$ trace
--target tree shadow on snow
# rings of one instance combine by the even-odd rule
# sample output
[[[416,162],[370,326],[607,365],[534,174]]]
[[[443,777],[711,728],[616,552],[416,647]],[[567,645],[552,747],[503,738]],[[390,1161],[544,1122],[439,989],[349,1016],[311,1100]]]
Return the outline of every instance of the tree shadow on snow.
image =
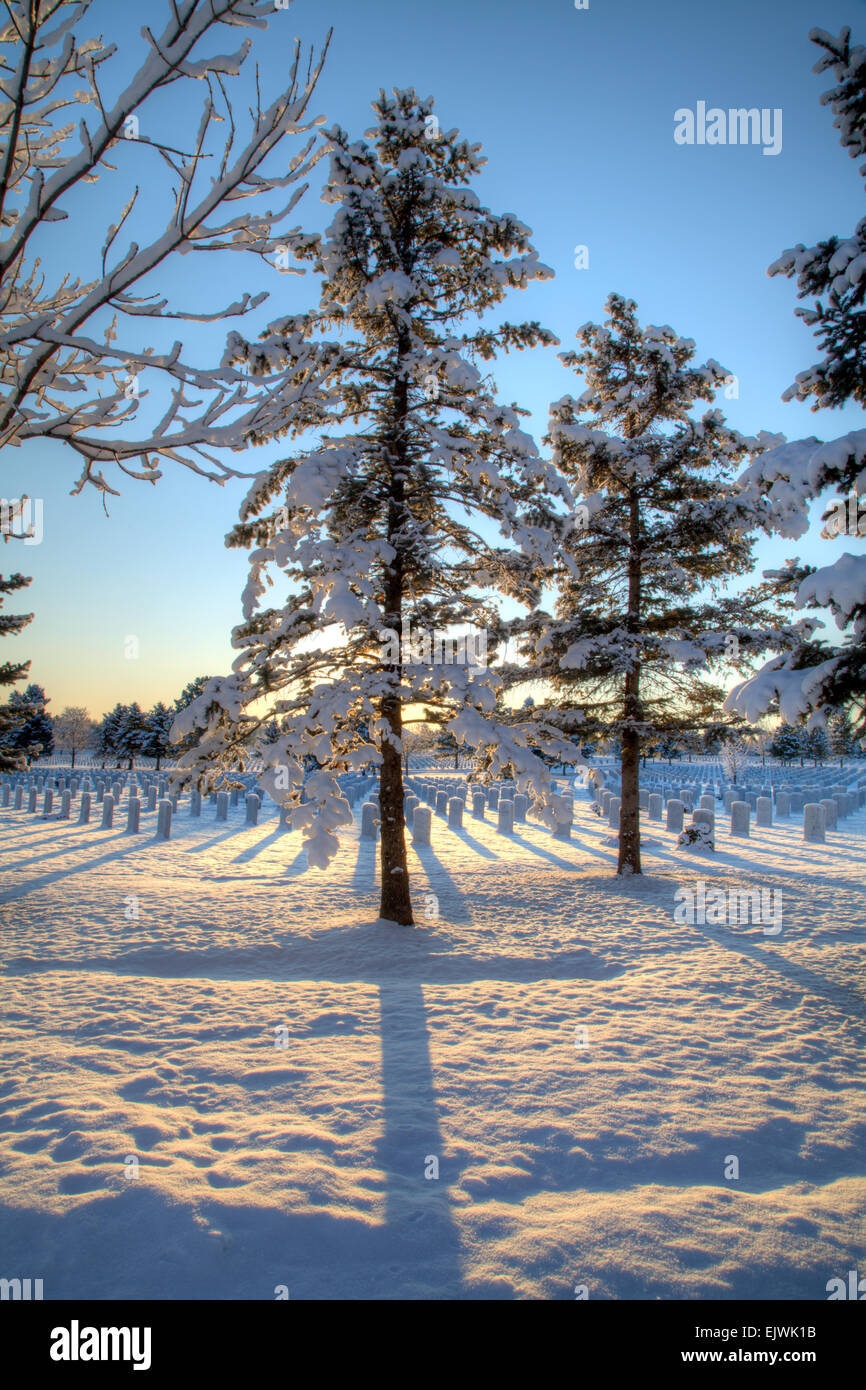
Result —
[[[452,1249],[431,1247],[429,1225],[422,1219],[397,1230],[393,1225],[320,1211],[288,1212],[275,1206],[202,1200],[187,1203],[147,1186],[146,1163],[142,1163],[142,1178],[115,1194],[87,1198],[61,1215],[18,1207],[0,1207],[0,1221],[7,1267],[27,1277],[44,1279],[43,1299],[106,1300],[275,1300],[278,1290],[287,1289],[290,1300],[349,1299],[355,1300],[442,1299],[461,1294]]]
[[[713,926],[687,923],[685,927],[714,945],[745,957],[767,971],[783,977],[803,991],[812,993],[833,1006],[849,1022],[866,1026],[866,1001],[853,990],[833,980],[829,980],[808,966],[788,958],[771,949],[769,944],[758,946],[745,936],[745,931],[757,929],[744,926],[742,933],[728,926]],[[861,1042],[866,1042],[866,1027],[861,1027]]]
[[[380,984],[382,1110],[381,1134],[374,1151],[384,1197],[384,1219],[337,1215],[324,1204],[329,1200],[313,1180],[308,1200],[323,1202],[322,1211],[284,1211],[280,1207],[201,1200],[189,1204],[147,1186],[147,1155],[141,1160],[141,1180],[95,1196],[105,1177],[97,1171],[71,1175],[74,1185],[66,1190],[89,1198],[61,1215],[19,1207],[0,1207],[3,1253],[9,1274],[44,1279],[44,1299],[275,1299],[278,1286],[286,1286],[291,1299],[450,1299],[486,1296],[482,1283],[463,1290],[458,1236],[447,1191],[459,1178],[459,1164],[446,1153],[439,1124],[428,1025],[421,983],[388,980]],[[503,1296],[503,1282],[498,1281],[490,1296]]]
[[[472,916],[466,902],[465,896],[430,845],[412,843],[412,849],[425,871],[430,882],[437,881],[436,889],[440,908],[445,910],[446,917],[455,924],[471,922]],[[444,884],[444,892],[440,885]]]

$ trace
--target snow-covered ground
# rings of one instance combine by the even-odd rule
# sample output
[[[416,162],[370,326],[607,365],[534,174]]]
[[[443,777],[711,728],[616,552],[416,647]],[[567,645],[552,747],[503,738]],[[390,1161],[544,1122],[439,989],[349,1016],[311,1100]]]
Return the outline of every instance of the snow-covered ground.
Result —
[[[722,827],[716,855],[675,853],[675,834],[645,822],[644,878],[617,881],[611,835],[579,793],[571,843],[530,821],[509,838],[468,816],[461,832],[434,816],[433,845],[409,852],[416,902],[435,892],[440,917],[407,930],[376,922],[375,846],[352,831],[328,872],[307,871],[298,835],[281,829],[273,807],[254,828],[233,808],[228,825],[178,811],[170,843],[154,840],[152,814],[138,836],[38,816],[0,810],[3,1044],[0,1275],[43,1279],[45,1298],[272,1298],[283,1285],[291,1298],[572,1298],[582,1284],[591,1298],[825,1299],[827,1280],[862,1266],[866,1249],[865,809],[851,815],[823,846],[802,843],[802,816],[731,842]],[[674,891],[701,878],[709,885],[770,888],[782,894],[782,928],[675,924]]]

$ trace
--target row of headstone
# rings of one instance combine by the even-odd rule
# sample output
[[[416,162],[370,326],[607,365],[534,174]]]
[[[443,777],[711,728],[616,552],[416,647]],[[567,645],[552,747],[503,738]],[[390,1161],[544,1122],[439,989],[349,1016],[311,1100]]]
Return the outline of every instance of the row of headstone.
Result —
[[[433,814],[445,818],[450,829],[460,831],[471,791],[468,785],[451,778],[447,787],[437,786],[436,782],[409,778],[404,796],[404,817],[415,844],[430,844]],[[475,784],[471,790],[473,818],[484,820],[489,809],[496,812],[497,828],[500,833],[512,834],[515,823],[526,822],[530,798],[514,791],[512,784],[485,787]],[[361,839],[374,839],[378,837],[381,822],[377,797],[371,797],[362,806]],[[570,826],[574,795],[570,793],[561,800],[568,805],[568,821]],[[500,795],[506,788],[509,795]]]
[[[752,813],[759,828],[772,828],[775,818],[782,819],[793,813],[804,813],[804,839],[822,842],[827,829],[836,829],[840,819],[866,804],[866,785],[844,787],[835,783],[829,793],[820,798],[820,788],[811,787],[797,793],[762,785],[759,793],[736,787],[724,789],[723,800],[725,811],[731,815],[730,834],[735,837],[749,836]],[[644,787],[639,790],[639,805],[650,821],[660,821],[666,817],[666,829],[683,834],[686,813],[691,811],[691,825],[708,827],[702,842],[714,843],[715,827],[716,789],[701,783],[703,789],[695,806],[695,790],[686,786],[679,787],[675,796],[667,795],[667,787],[661,791],[652,791]],[[619,829],[621,799],[620,784],[615,777],[607,777],[606,784],[597,794],[601,814],[612,828]],[[595,784],[587,779],[586,786],[591,796],[596,789]],[[807,792],[819,793],[818,801],[809,801]]]
[[[142,800],[138,787],[131,785],[126,802],[126,832],[140,833],[142,811],[157,813],[157,837],[170,839],[172,813],[177,814],[180,791],[176,790],[169,795],[159,796],[157,786],[150,785],[146,799]],[[85,787],[80,792],[78,824],[89,824],[94,804],[101,809],[101,828],[114,828],[115,814],[122,806],[122,788],[116,783],[109,789],[97,782],[95,791]],[[14,796],[10,783],[5,783],[0,790],[0,806],[24,809],[33,814],[39,810],[39,790],[35,784],[27,790],[21,782],[15,787]],[[216,793],[210,798],[215,805],[217,819],[226,820],[229,805],[239,805],[240,790],[236,788],[229,793]],[[247,825],[257,825],[262,796],[249,791],[244,798]],[[75,792],[70,788],[62,790],[57,813],[58,819],[70,819]],[[55,788],[46,787],[42,794],[42,817],[53,816],[55,809]],[[194,788],[190,792],[189,813],[195,818],[202,814],[202,794]]]

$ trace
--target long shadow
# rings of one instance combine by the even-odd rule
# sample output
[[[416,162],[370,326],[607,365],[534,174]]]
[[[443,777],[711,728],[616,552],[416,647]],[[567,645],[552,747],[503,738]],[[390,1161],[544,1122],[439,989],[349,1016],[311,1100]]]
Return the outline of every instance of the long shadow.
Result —
[[[371,891],[374,885],[377,856],[377,842],[372,840],[359,839],[357,856],[352,881],[354,890]]]
[[[246,862],[256,857],[266,849],[270,847],[281,838],[284,833],[288,833],[279,821],[276,828],[267,836],[240,853],[230,862],[235,863]]]
[[[532,853],[549,861],[560,867],[573,872],[580,872],[579,866],[535,844],[515,830],[507,837],[515,842],[523,846]]]
[[[618,855],[611,849],[600,848],[587,838],[587,833],[574,824],[572,830],[572,841],[581,851],[615,864]],[[611,827],[604,826],[611,834],[615,833]]]
[[[746,957],[760,965],[762,969],[775,973],[796,985],[799,989],[809,991],[827,1001],[849,1021],[860,1026],[861,1043],[866,1040],[866,1000],[845,986],[826,979],[808,966],[792,961],[765,947],[757,947],[742,935],[733,933],[730,927],[719,926],[713,930],[701,924],[687,923],[688,927],[716,946]],[[850,1009],[856,1015],[852,1021]],[[726,940],[725,936],[733,936],[732,940]]]
[[[741,851],[738,845],[717,841],[716,851],[683,853],[677,850],[674,842],[667,847],[661,840],[647,847],[649,853],[658,858],[669,861],[680,869],[687,864],[697,869],[710,868],[726,869],[764,881],[777,881],[783,890],[790,881],[790,873],[779,872],[772,864],[757,865],[747,851],[750,843],[754,844],[754,840],[745,840]],[[863,884],[852,880],[818,874],[809,869],[808,874],[809,887],[825,887],[834,891],[857,892],[866,893]],[[777,852],[785,846],[780,845],[766,847]]]
[[[9,871],[28,868],[51,859],[62,857],[71,853],[76,850],[82,852],[96,845],[97,841],[92,841],[86,845],[75,845],[73,837],[64,837],[62,848],[36,852],[23,859],[12,861],[3,860],[3,869]],[[90,825],[79,828],[92,833],[95,829],[99,832],[99,826]],[[56,843],[56,838],[51,840],[43,843]],[[114,833],[119,827],[114,827],[110,833]]]
[[[468,833],[467,829],[451,827],[451,832],[458,838],[466,844],[482,857],[490,859],[496,860],[500,857],[480,841]]]
[[[452,1216],[447,1187],[456,1183],[460,1171],[445,1152],[439,1123],[427,1021],[422,986],[416,982],[382,982],[379,987],[381,1019],[381,1045],[384,1122],[382,1137],[377,1147],[377,1158],[386,1178],[386,1223],[391,1239],[400,1249],[417,1247],[427,1267],[426,1276],[438,1289],[443,1300],[458,1297],[462,1280],[458,1234]]]
[[[301,847],[295,857],[287,867],[284,876],[297,876],[308,871],[308,865],[305,847]]]
[[[59,856],[81,846],[74,843],[83,835],[92,834],[100,835],[106,833],[101,828],[102,804],[96,803],[92,809],[91,819],[83,824],[78,819],[78,811],[73,807],[71,816],[64,819],[53,813],[48,817],[35,816],[25,823],[33,830],[37,825],[46,828],[51,824],[57,825],[58,830],[40,837],[31,836],[27,844],[33,846],[34,852],[27,860],[6,864],[10,868],[23,867],[37,859],[45,859]],[[155,833],[156,823],[155,813],[150,813],[142,806],[141,811],[141,828],[138,834],[144,836]],[[127,810],[125,804],[115,808],[114,823],[109,833],[125,832]],[[35,853],[42,846],[53,847],[59,844],[67,847],[54,850],[50,853]],[[20,847],[20,834],[12,837],[13,843]],[[66,831],[61,838],[59,827],[65,827]],[[152,816],[149,825],[144,818],[148,816]],[[2,835],[0,837],[0,850],[3,845]]]
[[[570,841],[579,851],[611,863],[616,862],[616,855],[610,850],[600,848],[586,838],[577,825],[573,824]],[[518,835],[515,830],[514,838],[520,839],[529,849],[543,857],[551,858],[559,865],[578,872],[580,867],[569,861],[565,861]],[[531,828],[553,840],[553,833],[546,825],[532,825],[528,828]]]
[[[243,825],[228,826],[222,831],[195,845],[185,847],[185,852],[190,854],[203,852],[226,839],[241,833],[247,826]]]
[[[414,852],[424,868],[431,883],[435,874],[440,880],[444,880],[446,890],[444,894],[439,891],[440,906],[447,908],[448,919],[455,923],[472,922],[471,914],[467,909],[464,895],[430,845],[413,843]]]
[[[9,890],[0,893],[0,904],[15,901],[26,896],[34,890],[64,879],[84,873],[89,873],[95,868],[136,851],[146,849],[154,843],[153,837],[135,836],[112,830],[109,834],[124,841],[124,847],[82,864],[54,873],[45,874]]]

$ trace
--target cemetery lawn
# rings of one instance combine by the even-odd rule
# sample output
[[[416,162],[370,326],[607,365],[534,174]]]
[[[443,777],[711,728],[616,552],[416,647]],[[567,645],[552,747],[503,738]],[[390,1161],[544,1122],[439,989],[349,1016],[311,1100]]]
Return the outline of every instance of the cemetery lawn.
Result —
[[[436,893],[440,917],[405,929],[376,921],[375,845],[351,831],[328,871],[308,870],[298,834],[284,831],[270,802],[253,828],[236,807],[225,824],[179,810],[169,843],[155,840],[151,813],[137,836],[5,809],[0,812],[0,987],[5,1068],[0,1091],[0,1275],[44,1279],[44,1298],[348,1298],[574,1298],[582,1285],[591,1299],[825,1299],[827,1281],[866,1267],[866,885],[866,810],[855,811],[822,846],[802,843],[802,816],[732,841],[719,814],[717,853],[676,853],[674,834],[644,818],[644,877],[615,879],[616,847],[579,792],[570,843],[530,820],[509,837],[467,815],[460,831],[434,816],[432,845],[409,850],[414,899]],[[782,895],[782,932],[768,937],[760,925],[677,925],[673,893],[704,878],[708,886],[768,888]]]

